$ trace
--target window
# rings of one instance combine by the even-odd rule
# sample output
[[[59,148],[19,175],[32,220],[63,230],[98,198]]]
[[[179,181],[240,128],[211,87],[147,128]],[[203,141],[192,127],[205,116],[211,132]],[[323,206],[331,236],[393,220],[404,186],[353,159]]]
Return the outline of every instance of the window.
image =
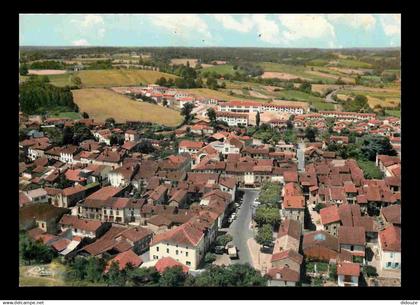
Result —
[[[395,263],[394,266],[394,268],[399,268],[399,263]]]
[[[169,248],[168,249],[167,247],[166,252],[169,253]]]
[[[159,252],[159,247],[156,247],[156,251]]]
[[[389,268],[391,267],[391,262],[387,262],[386,267]]]
[[[176,249],[176,255],[180,254],[179,253],[178,249],[177,251]]]
[[[188,258],[188,252],[187,252],[185,254]]]
[[[393,258],[394,257],[394,253],[392,252],[390,252],[390,258]]]
[[[186,265],[189,266],[191,266],[191,262],[187,261],[186,260]]]

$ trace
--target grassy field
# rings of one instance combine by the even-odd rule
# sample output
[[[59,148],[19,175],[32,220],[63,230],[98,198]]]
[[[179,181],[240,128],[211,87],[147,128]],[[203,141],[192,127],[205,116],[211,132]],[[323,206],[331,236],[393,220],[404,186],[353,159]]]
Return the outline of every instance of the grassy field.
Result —
[[[81,119],[82,117],[80,113],[74,112],[59,112],[57,113],[50,113],[49,112],[48,117],[61,118],[69,118],[74,120]]]
[[[233,100],[238,100],[238,98],[234,96],[229,95],[229,94],[222,91],[218,91],[206,88],[195,88],[193,89],[185,89],[184,91],[194,94],[198,96],[202,96],[208,98],[212,98],[224,100],[228,101]]]
[[[372,67],[371,64],[357,60],[349,59],[338,59],[336,66],[342,67],[355,68],[370,68]]]
[[[301,65],[290,65],[274,63],[266,62],[262,62],[258,64],[267,72],[280,72],[289,74],[301,78],[305,78],[311,81],[322,81],[325,83],[334,83],[335,81],[334,77],[330,76],[320,75]]]
[[[107,89],[87,89],[73,90],[74,101],[79,106],[80,112],[87,112],[89,116],[99,122],[103,122],[110,117],[114,118],[117,122],[134,121],[142,121],[156,123],[168,126],[176,126],[182,122],[182,116],[177,111],[160,106],[144,102],[138,102],[130,99],[124,96]]]
[[[328,103],[321,101],[313,101],[311,102],[312,106],[321,111],[331,111],[335,110],[334,104]]]
[[[385,111],[387,115],[396,117],[400,118],[401,116],[401,110],[387,110]]]
[[[359,166],[362,170],[364,174],[365,178],[370,179],[382,179],[383,175],[384,174],[380,171],[379,167],[377,167],[374,161],[367,161],[359,160],[357,161]]]
[[[373,108],[376,105],[380,105],[384,107],[396,107],[400,104],[401,100],[401,94],[399,90],[394,90],[375,88],[369,89],[371,88],[365,88],[361,87],[363,88],[340,90],[336,93],[338,94],[345,95],[353,97],[356,95],[365,95],[368,99],[369,106]]]
[[[280,90],[282,91],[273,92],[272,94],[276,97],[281,99],[290,100],[296,100],[310,102],[322,102],[323,100],[322,98],[314,96],[305,92],[300,91],[296,90]]]
[[[19,286],[66,286],[64,279],[64,274],[66,270],[65,266],[58,262],[54,261],[47,265],[42,265],[53,273],[51,276],[45,276],[43,277],[39,276],[35,276],[35,274],[30,274],[32,273],[28,272],[36,266],[31,266],[19,265]]]
[[[233,70],[233,65],[228,64],[224,64],[222,65],[216,65],[211,67],[207,67],[200,70],[200,71],[205,72],[203,71],[214,72],[221,74],[234,74],[235,72],[234,68]]]
[[[128,86],[139,85],[140,83],[144,84],[155,83],[155,81],[161,77],[177,79],[177,76],[169,74],[156,71],[144,70],[136,70],[116,69],[111,70],[84,70],[76,73],[81,78],[83,87],[101,87],[124,86]]]
[[[110,70],[85,70],[73,73],[49,75],[50,83],[56,86],[62,87],[71,85],[71,79],[74,74],[80,77],[82,81],[82,86],[86,88],[106,87],[119,86],[130,86],[139,85],[140,83],[144,84],[155,83],[155,81],[161,77],[177,79],[178,76],[161,72],[148,70],[138,70],[116,69]],[[23,81],[28,78],[20,76],[20,80]]]

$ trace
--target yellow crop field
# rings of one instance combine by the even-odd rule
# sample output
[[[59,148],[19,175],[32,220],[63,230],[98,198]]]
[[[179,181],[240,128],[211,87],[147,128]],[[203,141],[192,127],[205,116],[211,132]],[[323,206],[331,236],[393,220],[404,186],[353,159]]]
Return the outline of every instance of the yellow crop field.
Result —
[[[161,106],[143,102],[138,102],[129,98],[114,92],[108,89],[92,88],[88,89],[72,90],[75,103],[79,106],[80,112],[87,112],[89,116],[99,122],[103,122],[108,118],[112,117],[117,121],[115,122],[123,123],[127,121],[140,121],[156,123],[168,126],[176,126],[182,122],[182,117],[179,112]]]
[[[177,76],[157,71],[144,70],[111,69],[113,70],[83,70],[75,74],[81,78],[83,87],[101,87],[124,86],[128,86],[139,85],[140,83],[144,84],[155,83],[157,79],[162,77],[175,79]]]

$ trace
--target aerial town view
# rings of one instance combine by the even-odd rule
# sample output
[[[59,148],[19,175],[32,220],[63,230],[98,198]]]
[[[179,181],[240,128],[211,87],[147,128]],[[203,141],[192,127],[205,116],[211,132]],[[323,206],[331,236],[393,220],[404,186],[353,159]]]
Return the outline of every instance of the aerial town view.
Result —
[[[401,286],[401,141],[400,14],[394,14],[72,14],[50,15],[20,14],[19,20],[19,214],[19,286],[185,286],[189,287],[226,286]]]

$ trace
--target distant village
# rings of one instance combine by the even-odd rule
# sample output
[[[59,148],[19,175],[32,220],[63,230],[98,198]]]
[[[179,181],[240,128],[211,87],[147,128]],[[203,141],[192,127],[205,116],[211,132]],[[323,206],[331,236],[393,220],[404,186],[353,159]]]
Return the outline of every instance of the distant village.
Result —
[[[395,117],[378,118],[374,113],[327,111],[311,112],[308,104],[281,100],[269,102],[245,101],[224,101],[192,95],[185,91],[151,84],[144,87],[114,87],[113,91],[138,99],[148,99],[161,106],[180,110],[191,103],[193,119],[178,127],[158,132],[161,136],[152,139],[145,135],[149,125],[142,122],[128,122],[124,124],[96,122],[93,118],[75,119],[20,115],[20,126],[29,131],[18,144],[22,158],[19,163],[19,228],[31,239],[49,247],[64,261],[80,257],[99,257],[107,260],[107,268],[116,261],[123,270],[128,263],[136,268],[155,267],[159,273],[169,267],[180,266],[185,273],[196,274],[207,268],[206,259],[211,252],[214,264],[227,266],[239,262],[249,264],[267,278],[269,286],[304,286],[308,278],[325,286],[360,286],[364,279],[368,286],[389,285],[400,278],[401,260],[401,170],[400,119]],[[374,163],[382,178],[367,178],[359,163],[350,156],[344,158],[336,151],[330,150],[333,144],[345,149],[353,140],[348,133],[361,137],[367,135],[386,137],[395,151],[395,155],[376,154]],[[274,206],[280,221],[271,227],[272,242],[260,244],[256,236],[261,228],[256,218],[272,186],[276,190]],[[77,144],[55,145],[46,130],[82,126],[88,128],[92,137]],[[294,141],[264,141],[247,134],[248,129],[263,126],[279,132],[294,130],[296,137]],[[146,139],[157,154],[141,151]],[[309,128],[316,128],[318,133],[310,140],[304,132]],[[232,235],[232,241],[219,243],[223,235]],[[215,119],[208,118],[209,109],[214,109]],[[323,139],[320,135],[329,131],[332,135]],[[112,139],[116,136],[123,140],[117,143]],[[231,230],[236,226],[245,230]]]

